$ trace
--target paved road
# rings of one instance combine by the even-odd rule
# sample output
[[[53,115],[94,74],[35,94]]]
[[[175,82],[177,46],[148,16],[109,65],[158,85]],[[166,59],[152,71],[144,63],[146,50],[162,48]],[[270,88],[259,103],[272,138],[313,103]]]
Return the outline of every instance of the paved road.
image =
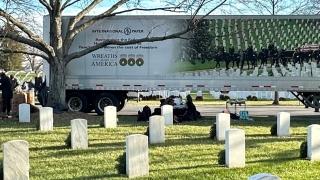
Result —
[[[293,116],[312,115],[320,115],[320,113],[318,112],[314,112],[314,109],[309,108],[307,109],[303,107],[305,106],[247,106],[247,110],[249,111],[249,115],[252,116],[259,116],[272,115],[276,115],[278,111],[279,112],[290,112],[292,117]],[[198,104],[197,109],[203,116],[214,116],[218,113],[223,111],[225,107],[223,106],[203,105],[199,105]],[[140,103],[138,104],[127,104],[123,110],[118,113],[121,115],[137,115],[138,110],[143,108],[145,104]],[[158,106],[150,106],[150,107],[153,112],[153,109]],[[234,112],[234,109],[231,109],[231,112]]]

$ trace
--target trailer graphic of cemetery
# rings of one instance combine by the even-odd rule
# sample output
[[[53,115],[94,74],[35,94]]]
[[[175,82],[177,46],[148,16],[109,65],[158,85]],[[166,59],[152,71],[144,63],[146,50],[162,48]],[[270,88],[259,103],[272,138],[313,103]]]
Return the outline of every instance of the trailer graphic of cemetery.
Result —
[[[186,91],[221,91],[225,92],[234,91],[285,91],[290,92],[308,107],[319,108],[320,92],[318,87],[320,72],[318,65],[320,60],[319,49],[320,35],[319,30],[320,16],[209,16],[201,22],[197,28],[186,34],[181,38],[123,46],[113,45],[105,47],[69,63],[67,67],[66,82],[67,106],[74,111],[86,111],[95,109],[98,114],[102,114],[104,105],[115,105],[120,111],[126,102],[128,92],[138,92],[167,90]],[[181,31],[186,25],[190,17],[186,16],[120,16],[100,21],[79,35],[71,46],[71,51],[77,51],[100,42],[106,39],[114,39],[125,41],[132,39],[143,38],[147,36],[154,37],[166,35]],[[49,65],[45,63],[44,68],[47,79],[50,75]],[[44,17],[44,32],[48,32],[48,18]],[[63,22],[67,22],[71,18],[66,16]],[[79,104],[82,106],[72,107],[72,104]],[[49,35],[45,33],[44,37],[48,39]]]

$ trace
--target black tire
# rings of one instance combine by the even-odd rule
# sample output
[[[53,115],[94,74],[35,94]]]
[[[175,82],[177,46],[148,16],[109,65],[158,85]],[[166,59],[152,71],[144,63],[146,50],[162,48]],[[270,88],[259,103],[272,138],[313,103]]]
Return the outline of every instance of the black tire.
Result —
[[[69,95],[68,95],[67,99],[67,103],[66,103],[69,110],[75,112],[85,112],[88,107],[88,101],[86,96],[82,94],[78,93],[74,93]]]
[[[95,102],[95,110],[98,115],[103,115],[104,113],[104,107],[107,106],[112,106],[119,107],[119,103],[120,105],[118,98],[112,94],[108,93],[104,93],[100,94],[96,99]]]
[[[118,112],[122,110],[124,107],[127,101],[127,99],[125,98],[121,99],[119,102],[119,107],[118,105],[117,110]]]

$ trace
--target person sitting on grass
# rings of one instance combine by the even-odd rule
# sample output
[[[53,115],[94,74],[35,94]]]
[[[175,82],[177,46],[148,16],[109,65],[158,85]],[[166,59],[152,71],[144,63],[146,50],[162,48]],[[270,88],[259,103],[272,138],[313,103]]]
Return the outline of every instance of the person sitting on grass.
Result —
[[[192,97],[189,95],[187,95],[186,100],[187,98],[186,107],[187,107],[185,112],[182,117],[181,116],[180,122],[183,121],[194,121],[200,118],[201,118],[201,116],[199,112],[197,111],[195,106],[192,101]]]

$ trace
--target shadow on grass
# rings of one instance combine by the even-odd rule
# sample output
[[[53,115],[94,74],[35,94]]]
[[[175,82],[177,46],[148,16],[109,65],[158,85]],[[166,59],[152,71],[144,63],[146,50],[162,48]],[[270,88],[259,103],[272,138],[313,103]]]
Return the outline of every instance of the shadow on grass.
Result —
[[[0,128],[9,128],[7,129],[16,128],[31,128],[35,127],[35,124],[31,123],[33,122],[29,123],[19,123],[19,121],[17,120],[13,120],[9,119],[11,120],[0,120]],[[0,132],[2,132],[1,130]]]
[[[246,161],[246,163],[269,163],[273,164],[278,163],[288,162],[290,161],[301,160],[301,158],[299,156],[299,149],[292,149],[290,150],[282,151],[278,153],[273,153],[271,158],[265,159],[260,160]]]
[[[28,127],[28,129],[19,129],[5,130],[1,130],[0,133],[3,135],[4,134],[19,133],[34,132],[35,130],[35,128],[33,127]]]
[[[270,135],[271,134],[247,134],[244,136],[249,137],[265,137],[263,138],[270,137],[275,137]]]
[[[62,146],[52,146],[38,147],[34,147],[28,149],[31,151],[37,151],[52,150],[59,150],[68,149],[68,147],[64,145],[60,145]]]
[[[265,143],[271,143],[282,142],[286,143],[284,142],[297,141],[302,141],[306,138],[302,137],[283,137],[269,136],[269,139],[268,137],[261,139],[246,139],[246,144],[251,145]]]
[[[289,157],[285,158],[281,157],[274,157],[276,158],[264,159],[260,160],[246,161],[247,164],[254,163],[269,163],[273,164],[286,162],[290,161],[299,160],[301,159],[298,157]]]
[[[70,180],[73,179],[80,179],[78,180],[82,179],[80,180],[87,179],[100,179],[98,180],[102,179],[111,178],[117,178],[115,177],[120,178],[127,178],[127,177],[126,175],[114,174],[106,174],[104,175],[88,176],[84,176],[72,178],[70,178]]]
[[[125,141],[121,142],[117,142],[109,143],[91,143],[89,144],[89,148],[100,148],[104,147],[108,148],[106,147],[120,148],[124,148],[125,146]]]
[[[109,153],[124,149],[122,148],[124,147],[114,147],[96,148],[91,148],[89,144],[89,148],[84,150],[73,150],[69,148],[64,150],[53,152],[48,153],[48,155],[39,157],[36,158],[53,158],[51,157],[59,158],[66,157],[71,158],[75,157],[80,158],[77,156],[89,156],[100,153]],[[66,146],[65,147],[66,149]]]
[[[190,170],[200,168],[209,168],[222,167],[224,166],[219,165],[215,162],[211,162],[213,163],[208,163],[200,165],[186,166],[182,166],[170,168],[169,166],[169,168],[159,169],[154,170],[150,170],[150,172],[161,172],[161,171],[165,172],[169,171],[184,170]]]
[[[190,138],[172,139],[166,139],[166,143],[165,144],[157,145],[154,146],[160,146],[167,147],[171,146],[186,145],[197,145],[216,144],[221,145],[219,144],[224,144],[224,141],[219,141],[213,140],[208,137],[203,137],[199,138]]]
[[[259,126],[264,127],[270,127],[270,129],[272,125],[276,123],[277,117],[275,116],[269,116],[257,117],[253,116],[254,121],[249,121],[231,120],[231,125],[233,126],[246,127],[255,127]],[[291,127],[307,127],[308,125],[315,124],[320,124],[320,117],[319,115],[315,116],[312,116],[308,115],[310,116],[292,116],[291,119]],[[216,121],[216,117],[205,117],[197,121],[190,121],[182,122],[175,125],[184,126],[211,126]]]

